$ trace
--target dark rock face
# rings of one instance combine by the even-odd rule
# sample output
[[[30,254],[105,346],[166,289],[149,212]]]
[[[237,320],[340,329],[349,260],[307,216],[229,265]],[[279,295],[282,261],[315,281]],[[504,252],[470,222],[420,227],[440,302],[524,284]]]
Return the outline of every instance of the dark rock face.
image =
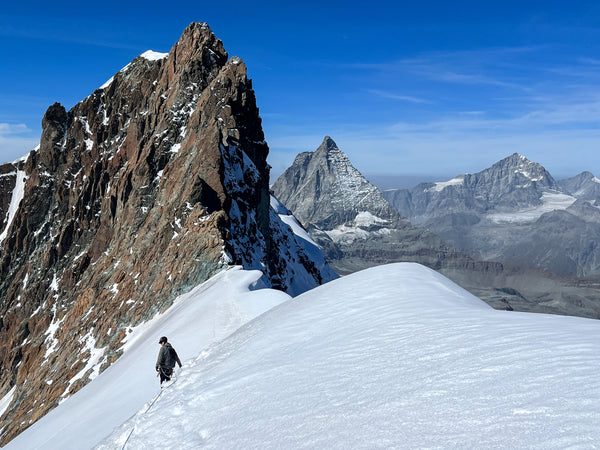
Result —
[[[51,105],[44,117],[39,150],[32,151],[21,169],[26,176],[23,199],[0,244],[0,398],[16,385],[13,400],[3,415],[1,443],[5,443],[116,360],[128,329],[167,308],[175,297],[233,264],[264,271],[267,285],[297,293],[333,278],[298,245],[290,255],[295,238],[270,207],[268,155],[254,94],[242,60],[230,58],[206,24],[196,23],[189,26],[167,56],[146,52],[113,77],[111,81],[67,112],[60,104]],[[4,165],[0,172],[0,212],[5,218],[17,178],[15,167]]]

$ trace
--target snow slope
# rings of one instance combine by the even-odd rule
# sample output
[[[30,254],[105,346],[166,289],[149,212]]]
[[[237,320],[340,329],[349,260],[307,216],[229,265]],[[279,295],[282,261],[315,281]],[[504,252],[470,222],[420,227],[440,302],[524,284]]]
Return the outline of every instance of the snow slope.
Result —
[[[5,225],[4,229],[0,235],[0,244],[5,239],[7,235],[12,222],[15,216],[21,201],[23,199],[24,195],[26,179],[26,173],[21,170],[17,170],[16,175],[16,182],[13,191],[5,220],[6,225]]]
[[[159,383],[154,368],[159,349],[158,340],[162,335],[166,335],[177,351],[184,365],[180,373],[184,374],[188,369],[189,363],[211,344],[222,339],[253,318],[274,306],[290,298],[286,293],[273,290],[249,290],[263,274],[258,271],[245,271],[235,268],[217,275],[188,293],[179,297],[170,309],[146,323],[132,330],[124,346],[124,354],[119,360],[73,396],[66,399],[56,408],[4,447],[8,449],[89,449],[135,413],[150,399],[160,392]]]
[[[149,403],[102,442],[100,449],[134,449],[159,448],[170,442],[180,449],[405,448],[596,448],[600,446],[600,361],[598,350],[600,322],[581,318],[496,311],[434,271],[412,263],[401,263],[365,270],[331,282],[284,303],[251,322],[219,344],[188,362],[180,377],[153,404]]]

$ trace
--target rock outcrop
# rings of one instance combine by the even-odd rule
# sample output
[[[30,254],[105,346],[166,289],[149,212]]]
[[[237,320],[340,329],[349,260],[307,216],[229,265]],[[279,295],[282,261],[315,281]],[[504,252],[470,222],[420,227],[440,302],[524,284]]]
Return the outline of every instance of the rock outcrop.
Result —
[[[52,104],[43,118],[40,144],[19,167],[6,165],[0,168],[0,231],[0,395],[9,403],[1,417],[1,444],[6,442],[88,382],[119,357],[124,340],[131,328],[166,309],[176,297],[233,264],[264,271],[264,284],[296,294],[337,276],[321,260],[315,261],[270,206],[268,153],[253,89],[241,59],[228,57],[222,44],[204,23],[191,24],[168,54],[144,53],[68,112],[61,104]],[[21,198],[15,197],[17,183],[22,182]]]

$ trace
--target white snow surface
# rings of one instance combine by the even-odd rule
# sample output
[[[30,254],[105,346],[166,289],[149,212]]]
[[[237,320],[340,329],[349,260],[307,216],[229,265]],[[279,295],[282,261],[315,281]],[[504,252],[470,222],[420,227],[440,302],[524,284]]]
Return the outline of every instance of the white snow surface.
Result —
[[[495,213],[487,215],[487,219],[495,223],[523,223],[532,222],[536,220],[544,214],[556,210],[564,210],[571,206],[576,200],[576,198],[569,195],[556,192],[544,192],[541,197],[542,205],[536,207],[508,213]]]
[[[354,224],[359,227],[368,227],[374,225],[382,225],[389,224],[389,221],[378,217],[367,211],[363,211],[358,213],[354,220]]]
[[[444,189],[449,186],[462,185],[464,184],[464,175],[461,175],[445,182],[436,182],[432,188],[429,189],[432,190],[436,192],[440,192]]]
[[[359,213],[351,223],[341,225],[332,230],[324,231],[335,243],[342,243],[346,245],[350,245],[357,240],[366,240],[374,236],[383,236],[391,234],[391,229],[384,226],[389,223],[389,221],[376,216],[369,212],[365,211]],[[377,226],[378,228],[374,230],[368,230],[372,226]]]
[[[260,271],[244,271],[237,267],[217,275],[176,300],[172,307],[150,321],[131,330],[124,345],[124,355],[115,363],[77,393],[63,401],[60,405],[9,443],[5,449],[89,449],[139,410],[160,391],[159,384],[154,368],[159,349],[158,340],[162,335],[166,335],[177,351],[183,363],[180,377],[188,371],[195,358],[205,349],[233,332],[246,322],[274,306],[291,298],[287,294],[274,290],[250,290],[262,275]]]
[[[181,449],[310,449],[437,448],[555,448],[598,448],[600,440],[600,359],[598,355],[600,320],[494,310],[441,275],[416,263],[398,263],[369,269],[333,281],[283,303],[245,325],[224,340],[206,349],[206,342],[213,342],[240,323],[237,308],[264,303],[273,295],[277,303],[286,295],[270,290],[248,291],[245,286],[256,279],[255,272],[233,271],[218,275],[158,318],[135,331],[129,338],[125,355],[89,385],[9,444],[8,448],[88,448],[106,434],[96,449],[157,449],[170,443]],[[158,336],[168,334],[185,363],[175,382],[158,394],[158,384],[152,373]]]
[[[17,170],[16,175],[16,179],[15,186],[12,193],[10,202],[5,220],[6,220],[4,229],[0,235],[0,245],[8,234],[9,229],[16,214],[21,201],[24,197],[25,188],[26,180],[26,175],[25,171]]]
[[[166,53],[156,52],[152,50],[147,50],[147,51],[141,54],[140,56],[148,60],[153,61],[160,60],[168,57],[169,53]]]
[[[318,250],[318,246],[289,210],[275,197],[272,194],[270,197],[270,206],[277,214],[284,223],[289,226],[294,234],[305,241],[313,247],[316,247]]]
[[[5,396],[0,399],[0,416],[3,415],[6,410],[9,406],[12,401],[14,394],[16,390],[16,386],[14,386]]]
[[[600,360],[597,349],[600,338],[600,322],[588,319],[494,310],[436,272],[414,263],[399,263],[370,269],[335,280],[282,304],[248,324],[220,344],[189,361],[177,380],[103,441],[98,449],[154,449],[157,443],[172,442],[180,449],[413,448],[597,448],[600,441]]]

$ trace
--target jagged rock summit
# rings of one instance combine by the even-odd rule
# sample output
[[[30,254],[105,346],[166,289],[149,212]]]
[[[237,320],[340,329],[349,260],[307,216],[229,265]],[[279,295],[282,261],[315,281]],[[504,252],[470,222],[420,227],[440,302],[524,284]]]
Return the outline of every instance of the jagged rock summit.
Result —
[[[332,229],[354,219],[360,213],[369,213],[383,220],[397,221],[397,214],[378,189],[365,179],[361,173],[352,165],[346,154],[341,151],[331,137],[326,136],[320,146],[313,152],[304,152],[299,154],[290,168],[275,181],[272,188],[279,200],[286,205],[305,226],[309,223],[323,229]]]
[[[96,91],[68,111],[60,104],[51,105],[43,118],[40,145],[23,162],[0,167],[0,214],[0,367],[0,398],[4,397],[0,443],[5,443],[91,379],[120,356],[122,344],[130,329],[168,307],[177,296],[233,264],[265,272],[261,284],[297,294],[337,276],[321,260],[316,260],[270,206],[268,152],[252,87],[242,60],[230,57],[206,24],[192,23],[167,55],[149,52],[139,56]]]

